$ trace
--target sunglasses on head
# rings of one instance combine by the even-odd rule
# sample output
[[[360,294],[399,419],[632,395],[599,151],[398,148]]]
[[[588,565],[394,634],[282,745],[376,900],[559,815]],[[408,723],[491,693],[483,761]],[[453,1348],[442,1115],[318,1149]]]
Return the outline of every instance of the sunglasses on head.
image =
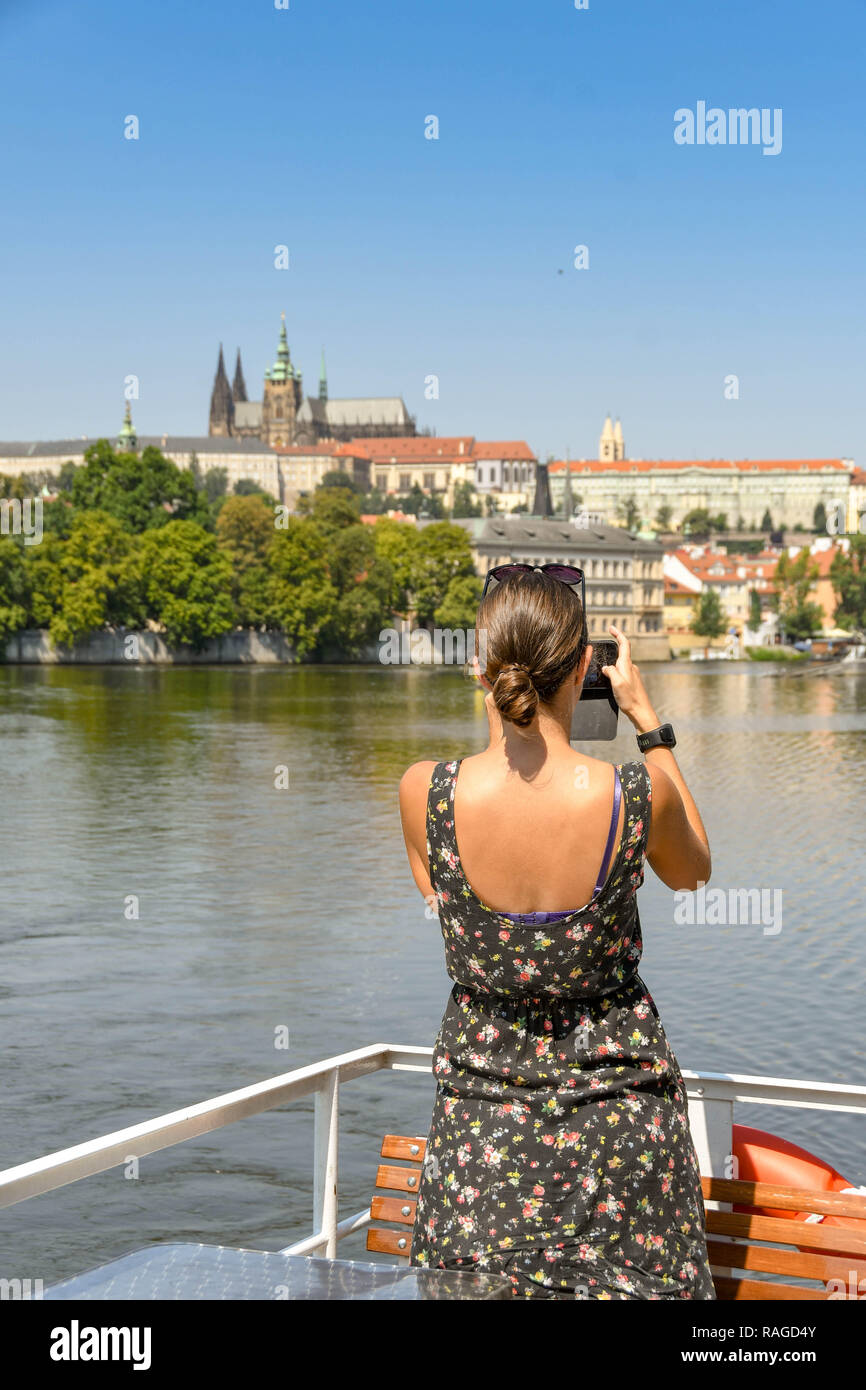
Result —
[[[511,578],[538,571],[547,574],[555,580],[566,585],[579,594],[583,613],[584,639],[587,637],[585,597],[585,581],[583,569],[576,567],[559,564],[548,564],[537,566],[520,563],[511,563],[495,567],[488,572],[485,578],[482,594],[482,600],[489,589]]]

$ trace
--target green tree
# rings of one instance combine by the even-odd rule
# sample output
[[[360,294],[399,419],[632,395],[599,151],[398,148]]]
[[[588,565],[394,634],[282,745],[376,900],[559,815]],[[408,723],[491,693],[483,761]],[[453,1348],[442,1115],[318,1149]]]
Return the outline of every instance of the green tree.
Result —
[[[434,616],[436,626],[443,629],[469,629],[475,626],[477,612],[481,597],[482,580],[475,574],[455,577],[450,582],[442,603],[436,610]]]
[[[696,616],[693,622],[692,629],[695,634],[712,640],[718,638],[725,632],[726,622],[718,592],[712,588],[707,588],[700,594]]]
[[[132,453],[116,454],[107,440],[100,440],[85,452],[85,462],[76,472],[72,481],[71,498],[76,510],[101,510],[117,518],[127,530],[138,532],[163,525],[173,516],[177,519],[205,519],[207,514],[189,471],[180,468],[151,445],[139,455]]]
[[[260,494],[229,497],[224,500],[216,520],[216,533],[218,546],[231,562],[234,576],[233,594],[240,624],[247,627],[261,627],[268,623],[268,551],[276,535],[274,503]]]
[[[201,489],[204,493],[207,503],[212,506],[228,495],[228,469],[223,466],[215,466],[206,470],[200,484]]]
[[[233,493],[236,496],[252,496],[257,495],[262,496],[266,495],[263,490],[260,484],[253,480],[248,478],[241,478],[234,484]]]
[[[10,537],[1,536],[0,541],[0,652],[12,633],[26,626],[30,600],[30,584],[24,558],[24,547]]]
[[[774,605],[779,615],[780,624],[786,635],[794,641],[808,639],[821,629],[823,622],[823,613],[821,607],[809,597],[813,585],[819,576],[819,569],[807,550],[803,549],[794,559],[785,552],[780,556],[774,576],[775,588]]]
[[[374,547],[377,555],[388,562],[392,577],[392,584],[389,600],[391,610],[408,617],[412,606],[411,596],[420,548],[420,533],[414,525],[382,517],[371,528]]]
[[[755,589],[750,589],[749,594],[749,610],[748,627],[754,631],[760,628],[762,618],[762,610],[761,597],[759,591]]]
[[[304,495],[298,501],[298,511],[302,518],[307,517],[314,522],[323,536],[333,537],[341,528],[358,524],[360,516],[360,504],[356,495],[342,487],[318,489],[311,495]]]
[[[324,488],[343,487],[353,493],[363,495],[363,489],[357,485],[354,479],[349,473],[339,470],[332,470],[323,475],[318,486]]]
[[[361,513],[383,515],[388,509],[390,500],[386,494],[376,487],[361,496]]]
[[[689,511],[683,518],[681,527],[683,535],[693,536],[699,539],[708,537],[711,531],[712,523],[708,508],[696,508]]]
[[[838,601],[834,614],[836,624],[861,632],[866,632],[866,536],[856,532],[849,537],[849,547],[847,553],[840,548],[836,550],[830,566],[830,579]]]
[[[774,530],[772,517],[768,507],[764,512],[760,525],[760,530]]]
[[[482,507],[481,502],[473,485],[467,481],[461,481],[455,485],[452,512],[452,518],[478,517],[482,515]]]
[[[310,520],[289,517],[287,529],[278,530],[268,553],[268,619],[270,624],[281,628],[300,656],[310,655],[315,650],[325,629],[334,616],[338,596],[329,574],[327,540],[319,525]]]
[[[418,619],[422,625],[434,623],[436,610],[444,603],[449,587],[455,578],[475,576],[475,572],[469,540],[465,528],[445,522],[437,522],[423,528],[418,537],[418,546],[412,567],[410,586]]]
[[[814,508],[813,517],[813,532],[827,534],[827,517],[825,505],[823,501],[819,501]]]
[[[726,532],[728,528],[728,519],[726,513],[718,513],[715,517],[711,517],[710,521],[710,525],[713,530],[720,533]]]
[[[617,517],[623,522],[626,530],[634,531],[640,528],[641,520],[638,505],[633,495],[626,499],[617,503],[616,510]]]
[[[219,549],[216,538],[195,522],[174,519],[160,529],[146,532],[139,541],[139,551],[149,615],[163,625],[168,645],[188,644],[200,650],[207,641],[230,630],[236,623],[236,611],[232,596],[232,569],[229,559]]]
[[[392,618],[390,599],[393,586],[393,572],[389,562],[377,554],[371,526],[357,525],[341,529],[331,542],[328,556],[330,576],[337,592],[335,610],[325,635],[348,653],[357,656],[366,645],[374,642],[379,632]]]
[[[71,492],[74,480],[79,466],[70,460],[66,462],[61,466],[57,480],[57,484],[59,491],[69,493]]]
[[[673,513],[673,508],[667,504],[662,504],[658,509],[656,516],[656,526],[661,531],[667,531],[670,529]]]
[[[251,567],[264,565],[269,547],[275,536],[275,507],[259,493],[255,495],[227,497],[216,523],[216,534],[219,547],[228,556],[236,570],[242,571]]]
[[[145,616],[144,591],[136,540],[115,516],[100,510],[80,512],[73,520],[69,534],[46,558],[55,568],[56,574],[41,577],[49,581],[39,597],[48,601],[40,612],[48,628],[52,643],[72,648],[84,638],[107,627],[140,626]]]

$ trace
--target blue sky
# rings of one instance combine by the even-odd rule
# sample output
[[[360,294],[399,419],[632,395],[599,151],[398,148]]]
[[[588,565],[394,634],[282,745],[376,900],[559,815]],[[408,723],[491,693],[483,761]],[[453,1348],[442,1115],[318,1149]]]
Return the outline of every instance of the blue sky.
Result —
[[[331,395],[401,394],[421,425],[482,438],[525,438],[541,455],[594,456],[605,412],[621,415],[629,455],[646,458],[847,456],[864,463],[864,112],[862,73],[866,16],[862,1],[730,0],[724,6],[654,0],[592,0],[583,12],[570,0],[291,0],[288,12],[265,0],[148,0],[148,4],[0,0],[0,155],[3,330],[0,346],[0,439],[54,438],[115,432],[122,416],[125,375],[141,379],[133,414],[140,433],[203,433],[219,340],[231,363],[240,344],[251,397],[258,397],[285,308],[292,356],[315,394],[321,345],[326,346]],[[783,109],[783,152],[770,158],[755,146],[676,146],[673,112],[698,104]],[[275,244],[290,246],[290,270],[273,268]],[[126,115],[139,116],[140,140],[122,138]],[[589,270],[573,269],[575,245],[589,246]],[[739,376],[739,400],[724,399],[726,375]],[[440,119],[439,141],[423,138],[428,114]],[[424,400],[427,375],[439,376],[439,400]]]

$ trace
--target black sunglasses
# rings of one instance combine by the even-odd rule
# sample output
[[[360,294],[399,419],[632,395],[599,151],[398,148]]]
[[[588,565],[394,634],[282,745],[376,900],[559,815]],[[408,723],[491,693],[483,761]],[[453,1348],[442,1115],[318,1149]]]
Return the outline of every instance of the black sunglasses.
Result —
[[[555,564],[536,566],[520,563],[512,563],[495,567],[487,572],[482,593],[482,600],[492,584],[499,584],[510,578],[538,571],[549,575],[554,579],[579,592],[583,616],[584,640],[587,640],[585,593],[585,579],[583,570],[577,567]]]

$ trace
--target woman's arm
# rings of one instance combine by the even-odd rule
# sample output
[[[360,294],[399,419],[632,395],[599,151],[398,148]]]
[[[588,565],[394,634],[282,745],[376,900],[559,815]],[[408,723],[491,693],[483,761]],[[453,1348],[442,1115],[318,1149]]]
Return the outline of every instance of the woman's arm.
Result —
[[[404,839],[411,872],[418,888],[425,900],[434,896],[429,874],[426,840],[426,822],[427,802],[431,776],[436,764],[433,760],[414,763],[404,774],[399,785],[399,800]]]
[[[652,783],[652,810],[647,845],[647,857],[655,873],[671,888],[692,891],[710,879],[711,859],[707,835],[696,805],[671,749],[659,747],[651,749],[645,756]],[[616,665],[603,667],[604,673],[610,677],[614,695],[620,707],[640,734],[659,727],[661,721],[651,705],[637,667],[632,664],[628,638],[612,625],[610,630],[617,640],[619,649]]]

